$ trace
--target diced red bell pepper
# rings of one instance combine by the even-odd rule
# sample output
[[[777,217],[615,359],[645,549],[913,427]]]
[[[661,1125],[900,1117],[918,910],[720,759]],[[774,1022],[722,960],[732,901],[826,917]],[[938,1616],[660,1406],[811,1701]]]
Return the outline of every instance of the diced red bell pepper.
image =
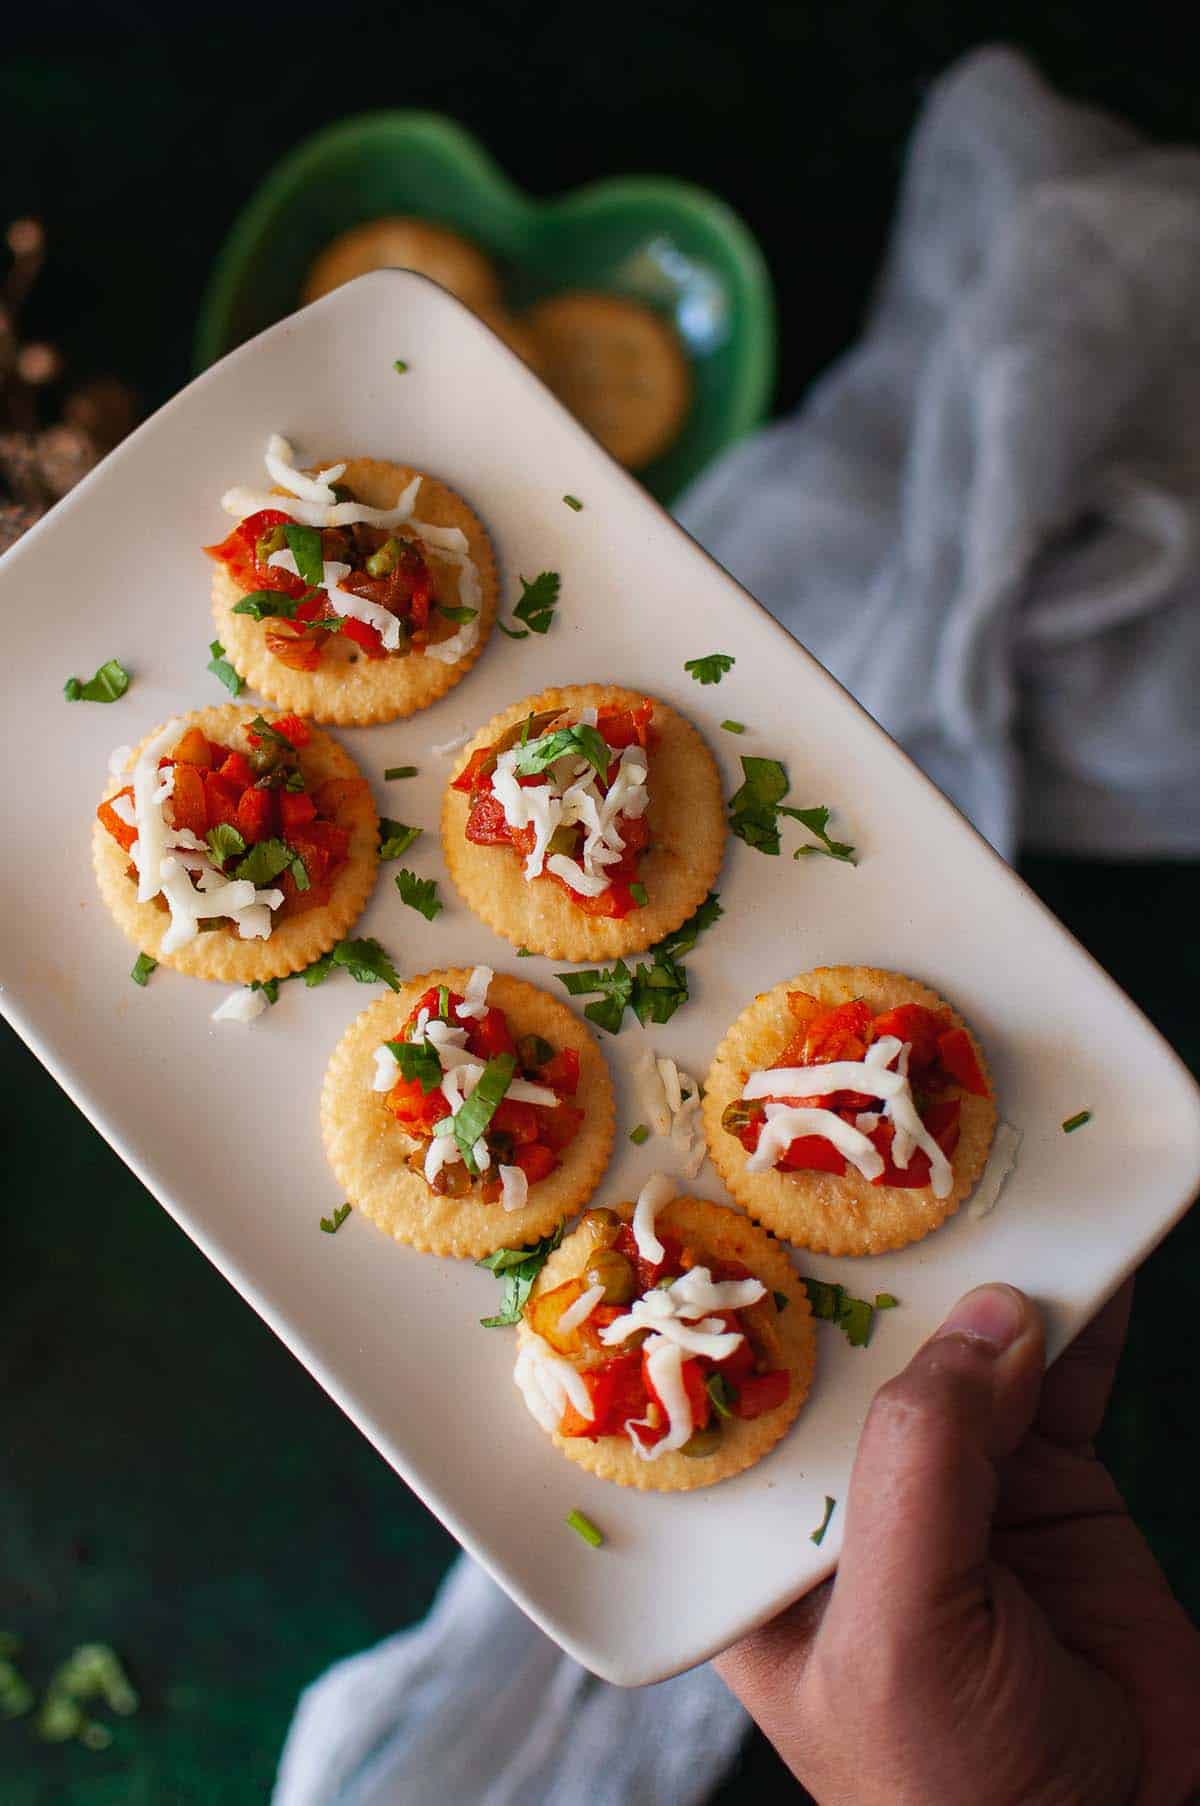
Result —
[[[343,623],[339,631],[343,637],[351,641],[370,658],[384,658],[387,652],[381,636],[377,629],[368,623],[351,618],[343,618]]]
[[[538,1069],[538,1082],[550,1087],[561,1095],[572,1096],[577,1092],[580,1075],[580,1056],[574,1048],[558,1049],[549,1061]]]
[[[368,786],[366,780],[361,778],[333,778],[323,781],[312,794],[318,814],[328,819],[337,820],[350,803],[354,802],[367,794]]]
[[[951,1078],[971,1094],[985,1097],[989,1095],[989,1088],[967,1031],[962,1028],[953,1028],[938,1037],[937,1048],[942,1065]]]
[[[328,881],[317,883],[310,881],[306,890],[300,892],[290,869],[286,869],[273,883],[284,892],[285,905],[281,907],[279,914],[288,918],[297,916],[317,908],[324,908],[331,900],[331,887]]]
[[[820,1135],[808,1135],[795,1138],[786,1149],[777,1164],[780,1169],[792,1171],[805,1170],[826,1172],[840,1176],[844,1175],[846,1168],[845,1158],[829,1140]]]
[[[585,1112],[565,1103],[553,1108],[534,1106],[538,1123],[538,1140],[556,1152],[561,1152],[574,1138],[583,1122]]]
[[[556,1154],[550,1148],[539,1142],[536,1142],[517,1147],[512,1164],[521,1168],[529,1184],[534,1184],[548,1176],[559,1164]]]
[[[623,1222],[614,1243],[614,1247],[635,1265],[642,1291],[649,1290],[668,1274],[677,1275],[682,1271],[679,1260],[680,1245],[674,1237],[660,1228],[656,1232],[665,1252],[660,1262],[650,1262],[640,1255],[631,1226]]]
[[[605,919],[622,919],[639,906],[627,882],[612,881],[607,889],[594,896],[586,896],[577,892],[554,873],[546,873],[548,877],[568,894],[573,904],[581,913]],[[610,867],[607,872],[612,873],[614,868]]]
[[[97,816],[107,830],[125,851],[129,851],[138,837],[137,826],[122,821],[113,808],[115,797],[101,803],[97,810]],[[132,788],[127,786],[117,793],[117,796],[128,798],[132,804],[133,792]]]
[[[539,1139],[539,1128],[538,1113],[532,1104],[512,1100],[506,1097],[498,1105],[493,1115],[490,1128],[511,1136],[517,1145],[533,1143]]]
[[[753,1419],[785,1403],[790,1387],[790,1375],[786,1369],[776,1369],[764,1374],[750,1374],[740,1382],[733,1406],[734,1415],[741,1419]]]
[[[918,1075],[935,1062],[938,1052],[938,1038],[946,1026],[944,1017],[924,1005],[904,1003],[876,1017],[872,1025],[872,1039],[876,1041],[886,1036],[894,1036],[911,1046],[908,1070],[911,1075]]]
[[[494,794],[488,792],[480,797],[472,806],[465,829],[466,838],[473,843],[484,845],[506,845],[512,843],[513,835],[505,818],[503,807]]]
[[[930,1183],[931,1167],[928,1155],[921,1149],[914,1149],[907,1167],[900,1168],[892,1161],[891,1150],[894,1138],[894,1127],[890,1121],[883,1121],[868,1137],[884,1157],[884,1171],[871,1183],[907,1189],[922,1188]],[[940,1099],[929,1103],[921,1113],[924,1125],[948,1159],[952,1157],[959,1140],[960,1099]]]
[[[205,836],[209,825],[203,776],[198,767],[188,764],[176,764],[174,768],[174,787],[170,798],[175,827],[189,831],[201,838]]]
[[[473,752],[465,767],[452,782],[451,787],[465,794],[471,794],[481,783],[484,777],[490,773],[495,764],[495,756],[490,747],[482,747]]]
[[[241,793],[237,806],[237,826],[248,846],[276,836],[278,832],[278,812],[276,799],[277,793],[270,790],[250,788]]]
[[[303,827],[314,820],[317,811],[315,802],[309,794],[302,792],[294,793],[283,790],[279,796],[281,824],[284,837],[289,838],[292,831]]]
[[[732,1384],[737,1384],[754,1369],[755,1359],[754,1352],[742,1329],[735,1312],[718,1313],[727,1331],[741,1333],[742,1340],[729,1356],[712,1364]]]
[[[306,720],[294,714],[288,714],[270,723],[277,733],[283,736],[294,749],[299,750],[308,745],[311,739],[311,729]],[[259,744],[259,737],[252,732],[248,732],[248,737],[254,745]]]
[[[844,1060],[860,1061],[866,1050],[868,1032],[872,1018],[868,1005],[861,998],[853,1000],[825,1011],[808,1023],[805,1039],[805,1065]]]
[[[202,769],[210,769],[213,764],[212,750],[208,739],[200,729],[193,726],[186,730],[173,750],[172,757],[176,763],[186,763]]]
[[[600,708],[597,717],[597,729],[608,745],[619,751],[630,745],[638,744],[646,748],[650,743],[653,704],[646,700],[632,709]]]
[[[224,824],[237,827],[237,809],[242,789],[216,771],[205,771],[203,775],[205,802],[209,826]]]
[[[305,594],[308,587],[303,580],[278,567],[257,563],[256,549],[259,538],[276,526],[287,523],[291,517],[279,510],[267,508],[247,517],[221,543],[203,548],[207,554],[226,565],[232,578],[248,593],[257,589],[269,589],[295,597]]]
[[[592,1405],[593,1417],[586,1420],[568,1403],[559,1427],[559,1433],[565,1436],[586,1436],[590,1438],[620,1434],[627,1422],[644,1416],[648,1401],[642,1375],[642,1359],[639,1351],[613,1357],[601,1367],[585,1372],[582,1376]]]
[[[439,1014],[439,988],[435,986],[428,989],[416,1002],[405,1025],[405,1033],[414,1025],[422,1010],[427,1010],[430,1017],[436,1018]],[[457,1005],[463,1001],[462,995],[447,986],[447,1008],[451,1022],[456,1022],[455,1010]]]
[[[431,1135],[434,1125],[449,1113],[449,1107],[440,1086],[425,1094],[418,1080],[399,1077],[386,1099],[386,1106],[399,1123],[416,1136]]]
[[[490,1059],[500,1054],[517,1052],[515,1042],[503,1011],[490,1006],[482,1017],[468,1023],[467,1045],[470,1051],[485,1059]]]
[[[219,768],[220,776],[241,789],[251,786],[255,780],[251,766],[243,753],[235,750],[230,752]]]

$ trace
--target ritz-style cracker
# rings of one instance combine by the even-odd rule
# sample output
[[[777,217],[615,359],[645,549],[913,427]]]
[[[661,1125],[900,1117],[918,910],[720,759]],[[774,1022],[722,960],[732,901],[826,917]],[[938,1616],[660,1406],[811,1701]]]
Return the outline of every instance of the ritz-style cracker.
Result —
[[[562,1164],[530,1187],[528,1204],[513,1212],[472,1197],[440,1196],[405,1158],[417,1145],[387,1111],[382,1093],[372,1090],[375,1050],[385,1041],[398,1037],[419,998],[431,987],[443,984],[462,992],[471,968],[451,968],[414,977],[399,992],[379,998],[352,1023],[331,1057],[322,1092],[321,1119],[327,1156],[346,1197],[384,1232],[427,1253],[478,1258],[504,1246],[522,1246],[543,1236],[585,1204],[601,1178],[612,1147],[615,1116],[612,1086],[605,1062],[589,1029],[565,1006],[524,981],[498,973],[491,980],[487,1001],[505,1013],[514,1036],[539,1035],[557,1049],[574,1049],[580,1057],[580,1079],[573,1103],[585,1112],[582,1125],[562,1153]]]
[[[759,995],[732,1025],[717,1050],[706,1081],[702,1112],[709,1154],[732,1194],[750,1213],[779,1236],[802,1247],[833,1255],[863,1255],[897,1250],[924,1237],[948,1219],[972,1191],[986,1164],[996,1121],[994,1098],[972,1095],[955,1087],[950,1094],[961,1098],[960,1137],[951,1160],[953,1183],[948,1195],[939,1199],[929,1186],[911,1189],[870,1183],[848,1164],[845,1176],[812,1170],[747,1172],[747,1152],[737,1137],[722,1126],[723,1113],[740,1095],[749,1073],[776,1061],[796,1026],[787,1003],[788,992],[806,992],[829,1008],[861,997],[876,1015],[907,1002],[946,1012],[956,1029],[968,1026],[934,991],[904,975],[868,967],[842,966],[814,969]],[[982,1073],[988,1074],[982,1051],[967,1028]]]
[[[452,665],[414,649],[405,656],[369,657],[342,635],[332,634],[323,645],[319,666],[312,671],[291,668],[270,652],[265,637],[271,624],[233,611],[245,592],[222,562],[215,565],[213,580],[213,614],[218,636],[231,663],[244,680],[274,704],[320,722],[362,726],[404,717],[430,705],[461,681],[483,652],[495,621],[498,598],[498,574],[491,539],[479,518],[460,495],[436,478],[424,475],[415,505],[414,534],[419,524],[460,529],[479,577],[480,595],[477,643]],[[361,504],[390,509],[417,472],[406,466],[369,458],[349,459],[342,480]],[[440,600],[451,608],[460,605],[458,566],[431,554],[429,562]]]
[[[510,705],[482,727],[458,757],[442,806],[442,842],[451,880],[474,913],[513,944],[553,958],[574,962],[606,960],[644,951],[678,928],[704,901],[721,865],[727,834],[719,773],[707,745],[690,722],[664,702],[616,685],[592,683],[550,689]],[[654,703],[651,723],[657,737],[648,754],[648,775],[650,844],[638,861],[638,877],[648,901],[619,920],[588,914],[555,881],[542,877],[526,881],[523,858],[509,845],[478,845],[465,838],[471,799],[452,785],[478,748],[488,747],[531,715],[562,714],[564,720],[577,721],[584,707],[630,709],[646,701]]]
[[[684,1491],[712,1485],[755,1465],[790,1429],[811,1389],[816,1361],[816,1332],[805,1286],[781,1246],[766,1232],[729,1207],[690,1197],[677,1197],[658,1212],[654,1226],[716,1260],[739,1263],[766,1286],[788,1300],[776,1320],[781,1364],[791,1377],[787,1398],[776,1408],[746,1421],[733,1416],[723,1421],[717,1450],[701,1459],[672,1450],[651,1461],[636,1455],[625,1434],[595,1437],[551,1435],[555,1446],[569,1459],[599,1477],[637,1490]],[[547,1260],[533,1287],[530,1301],[584,1273],[594,1247],[585,1220]],[[633,1204],[626,1202],[611,1207],[624,1221],[632,1221]],[[518,1328],[519,1344],[529,1340],[532,1333],[525,1317]]]
[[[334,820],[351,835],[346,862],[333,876],[328,903],[276,923],[267,939],[243,939],[228,926],[200,934],[173,952],[163,953],[161,943],[171,918],[161,897],[139,902],[136,879],[129,877],[130,857],[98,819],[93,822],[93,863],[101,895],[123,933],[143,953],[187,975],[229,983],[248,984],[297,973],[344,937],[363,909],[373,885],[378,861],[378,817],[368,784],[350,756],[328,735],[315,728],[297,758],[310,790],[334,778],[348,781]],[[193,711],[179,718],[181,734],[195,726],[210,739],[245,752],[249,747],[244,728],[260,712],[253,706],[230,704]],[[109,777],[103,795],[110,799],[127,783],[126,775]],[[126,770],[131,773],[140,749],[135,748]],[[163,731],[161,726],[143,740],[143,746]]]

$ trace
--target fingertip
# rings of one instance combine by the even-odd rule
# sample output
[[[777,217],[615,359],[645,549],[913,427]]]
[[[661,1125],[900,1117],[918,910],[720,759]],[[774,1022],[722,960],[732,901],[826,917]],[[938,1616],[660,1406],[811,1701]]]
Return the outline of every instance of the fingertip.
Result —
[[[1017,1288],[1006,1283],[994,1282],[976,1287],[961,1298],[929,1340],[934,1341],[950,1336],[963,1336],[981,1347],[982,1351],[996,1355],[1004,1355],[1026,1338],[1041,1338],[1041,1323],[1037,1311],[1027,1296]]]

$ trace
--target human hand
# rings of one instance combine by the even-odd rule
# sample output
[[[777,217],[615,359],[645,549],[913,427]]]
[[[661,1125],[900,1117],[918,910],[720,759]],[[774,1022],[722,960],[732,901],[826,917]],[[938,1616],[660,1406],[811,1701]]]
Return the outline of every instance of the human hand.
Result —
[[[1175,1598],[1091,1445],[1105,1410],[1128,1319],[1132,1284],[1125,1287],[1044,1375],[1042,1326],[1030,1301],[1010,1286],[983,1286],[968,1294],[899,1376],[880,1389],[868,1416],[851,1479],[841,1559],[836,1577],[717,1659],[719,1671],[821,1806],[1181,1806],[1200,1799],[1200,1638]]]

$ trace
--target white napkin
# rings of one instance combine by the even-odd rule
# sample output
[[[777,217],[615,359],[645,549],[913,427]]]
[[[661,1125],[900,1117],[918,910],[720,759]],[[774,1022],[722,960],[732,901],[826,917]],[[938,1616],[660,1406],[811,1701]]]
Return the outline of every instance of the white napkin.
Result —
[[[1006,855],[1023,844],[1116,855],[1200,852],[1200,633],[1196,566],[1200,501],[1200,156],[1149,150],[1123,125],[1056,99],[1017,55],[992,48],[967,58],[934,89],[914,138],[893,243],[865,337],[818,385],[798,414],[734,451],[684,499],[680,520],[858,696]],[[700,1806],[729,1765],[749,1721],[708,1667],[637,1693],[596,1682],[552,1644],[464,1557],[422,1625],[336,1666],[304,1693],[283,1753],[273,1806]]]
[[[1006,856],[1023,846],[1115,856],[1200,853],[1200,615],[1196,569],[1200,495],[1200,155],[1148,148],[1124,124],[1057,99],[1019,55],[989,48],[969,56],[933,89],[915,134],[882,283],[862,341],[819,382],[797,414],[738,448],[695,486],[678,512],[683,524],[853,692]]]
[[[639,1691],[624,1691],[597,1680],[559,1651],[467,1557],[450,1570],[428,1618],[420,1625],[336,1665],[303,1693],[281,1760],[272,1806],[700,1806],[731,1763],[750,1720],[709,1667]],[[649,1613],[654,1602],[630,1598],[630,1613]],[[581,1559],[605,1559],[581,1548]]]

